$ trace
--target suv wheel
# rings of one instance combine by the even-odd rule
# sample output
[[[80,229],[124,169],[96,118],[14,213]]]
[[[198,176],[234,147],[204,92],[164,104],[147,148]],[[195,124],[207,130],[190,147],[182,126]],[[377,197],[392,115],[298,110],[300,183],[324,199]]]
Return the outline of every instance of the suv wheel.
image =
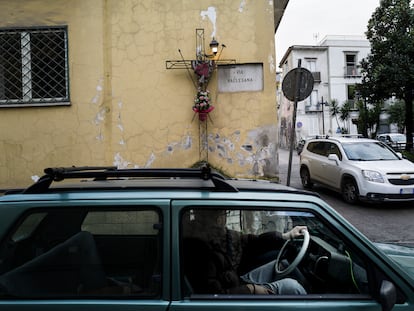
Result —
[[[302,167],[300,171],[300,175],[302,184],[305,189],[309,189],[312,188],[313,184],[311,180],[310,174],[308,169],[306,167]]]
[[[359,193],[357,185],[353,179],[351,178],[347,178],[343,181],[342,186],[342,196],[345,202],[352,204],[357,203],[359,199]]]

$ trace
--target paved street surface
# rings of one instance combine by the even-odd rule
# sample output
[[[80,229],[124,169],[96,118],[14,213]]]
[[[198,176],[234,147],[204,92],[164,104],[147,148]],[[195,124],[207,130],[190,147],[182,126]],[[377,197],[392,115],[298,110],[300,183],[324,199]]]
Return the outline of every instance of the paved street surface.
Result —
[[[351,205],[344,202],[339,194],[316,185],[312,190],[316,192],[338,212],[370,239],[377,242],[397,242],[403,244],[414,246],[414,230],[412,229],[414,220],[414,203],[365,204]],[[280,183],[286,185],[289,159],[289,150],[279,148],[279,171]],[[292,155],[292,165],[290,182],[290,186],[299,189],[303,189],[300,179],[299,170],[299,157],[294,149]]]
[[[289,155],[290,151],[286,149],[279,148],[279,173],[280,183],[287,186],[288,169],[289,159]],[[303,189],[300,179],[299,170],[299,157],[296,150],[293,150],[292,155],[292,165],[290,179],[290,186],[299,189]]]

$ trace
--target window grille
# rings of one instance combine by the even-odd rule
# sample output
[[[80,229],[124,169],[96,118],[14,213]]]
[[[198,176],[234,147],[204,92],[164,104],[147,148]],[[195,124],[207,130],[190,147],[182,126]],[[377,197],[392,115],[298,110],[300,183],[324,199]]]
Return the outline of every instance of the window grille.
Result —
[[[30,28],[8,29],[0,29],[0,107],[4,106],[11,107],[41,105],[56,105],[69,104],[68,54],[67,37],[67,27],[49,27],[47,28]]]

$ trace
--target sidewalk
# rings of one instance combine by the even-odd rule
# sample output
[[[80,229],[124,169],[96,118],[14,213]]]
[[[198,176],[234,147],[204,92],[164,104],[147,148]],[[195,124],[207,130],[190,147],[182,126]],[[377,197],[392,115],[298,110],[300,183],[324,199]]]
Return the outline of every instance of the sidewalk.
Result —
[[[280,184],[287,185],[287,180],[289,160],[289,155],[290,151],[288,149],[284,149],[279,147],[278,151],[279,159],[279,172]],[[292,162],[290,178],[290,186],[299,189],[303,189],[300,178],[299,171],[299,157],[296,150],[293,150],[292,155]]]

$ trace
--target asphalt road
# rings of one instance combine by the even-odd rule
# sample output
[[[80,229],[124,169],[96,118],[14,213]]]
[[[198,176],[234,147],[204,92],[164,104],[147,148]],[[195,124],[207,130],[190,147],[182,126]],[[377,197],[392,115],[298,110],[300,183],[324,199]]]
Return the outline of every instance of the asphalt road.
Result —
[[[344,202],[338,193],[325,189],[316,185],[313,189],[317,193],[352,224],[370,239],[376,242],[396,242],[409,245],[414,246],[414,203],[406,204],[397,203],[389,204],[365,204],[351,205]],[[289,150],[279,148],[279,177],[282,184],[287,184],[289,157]],[[303,189],[300,179],[299,172],[299,158],[295,150],[292,152],[292,163],[290,181],[289,186],[299,189]]]

